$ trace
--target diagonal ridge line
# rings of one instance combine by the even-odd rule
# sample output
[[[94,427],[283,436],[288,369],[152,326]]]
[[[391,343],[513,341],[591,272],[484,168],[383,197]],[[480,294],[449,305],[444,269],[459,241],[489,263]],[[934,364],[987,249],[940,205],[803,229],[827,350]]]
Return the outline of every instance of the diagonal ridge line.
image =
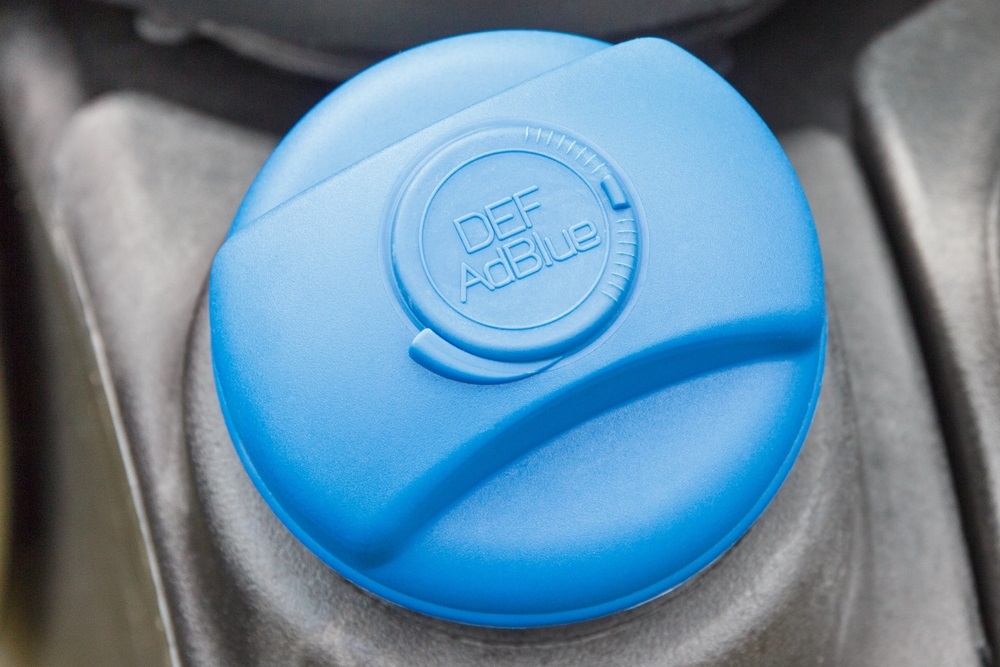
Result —
[[[598,415],[654,392],[708,374],[764,360],[816,353],[816,326],[801,327],[793,318],[764,318],[754,322],[750,333],[732,334],[730,326],[722,325],[706,335],[693,335],[686,339],[667,341],[632,355],[539,399],[527,412],[513,413],[460,448],[462,453],[442,460],[384,506],[384,516],[398,517],[390,534],[385,534],[379,549],[366,557],[366,565],[373,566],[388,562],[404,550],[409,542],[473,490],[521,457],[561,434]],[[571,415],[586,415],[583,419],[570,419]],[[572,410],[559,407],[574,405]]]

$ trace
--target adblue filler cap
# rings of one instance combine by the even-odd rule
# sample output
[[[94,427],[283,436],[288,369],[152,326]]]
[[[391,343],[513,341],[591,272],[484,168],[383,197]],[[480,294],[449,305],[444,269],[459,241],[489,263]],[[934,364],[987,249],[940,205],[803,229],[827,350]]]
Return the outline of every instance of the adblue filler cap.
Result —
[[[826,329],[822,270],[815,229],[801,188],[779,144],[747,103],[713,71],[668,41],[644,38],[613,46],[580,37],[536,32],[495,32],[452,38],[405,52],[363,73],[327,97],[290,132],[256,178],[212,267],[209,294],[213,362],[220,402],[233,441],[251,478],[279,518],[315,555],[362,588],[410,609],[464,623],[509,627],[549,625],[589,619],[635,606],[684,583],[734,544],[762,512],[790,470],[810,425],[822,378]]]

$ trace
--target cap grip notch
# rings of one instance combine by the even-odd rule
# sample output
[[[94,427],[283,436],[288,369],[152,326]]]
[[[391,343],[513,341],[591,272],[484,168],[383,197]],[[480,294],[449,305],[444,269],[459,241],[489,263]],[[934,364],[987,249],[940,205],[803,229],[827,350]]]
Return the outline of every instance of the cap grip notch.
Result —
[[[409,349],[409,354],[412,359],[434,373],[456,381],[480,384],[493,384],[520,380],[545,370],[559,361],[559,357],[538,362],[505,362],[487,359],[470,354],[449,343],[429,329],[423,329],[413,340]]]

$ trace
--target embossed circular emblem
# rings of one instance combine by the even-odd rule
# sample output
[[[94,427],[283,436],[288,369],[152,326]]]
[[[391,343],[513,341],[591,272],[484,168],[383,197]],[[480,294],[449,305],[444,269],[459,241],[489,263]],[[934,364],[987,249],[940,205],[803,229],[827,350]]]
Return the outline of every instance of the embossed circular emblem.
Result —
[[[635,194],[607,156],[568,131],[526,124],[487,128],[462,137],[446,145],[421,164],[400,197],[391,234],[393,270],[404,300],[420,323],[457,348],[482,358],[510,362],[537,361],[561,356],[596,336],[623,306],[637,272],[642,238]]]

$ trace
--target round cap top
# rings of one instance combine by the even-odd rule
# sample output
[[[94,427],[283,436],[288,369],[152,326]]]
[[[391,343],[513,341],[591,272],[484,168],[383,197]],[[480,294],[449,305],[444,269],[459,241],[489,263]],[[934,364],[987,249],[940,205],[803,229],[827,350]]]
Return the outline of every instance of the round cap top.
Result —
[[[609,158],[568,131],[552,127],[510,122],[479,128],[446,144],[421,166],[405,186],[395,217],[392,236],[393,268],[400,290],[421,320],[438,335],[463,350],[490,359],[518,361],[545,359],[567,352],[600,331],[625,302],[635,273],[640,244],[640,226],[625,187]]]
[[[249,475],[279,518],[316,555],[356,585],[409,609],[465,623],[522,628],[584,620],[634,606],[684,583],[734,544],[773,498],[797,456],[815,409],[824,364],[826,325],[821,262],[812,220],[798,181],[776,140],[746,102],[710,69],[668,41],[644,38],[615,46],[564,34],[499,31],[453,38],[405,52],[364,72],[326,98],[293,129],[259,172],[213,265],[209,290],[213,364],[224,418]]]

